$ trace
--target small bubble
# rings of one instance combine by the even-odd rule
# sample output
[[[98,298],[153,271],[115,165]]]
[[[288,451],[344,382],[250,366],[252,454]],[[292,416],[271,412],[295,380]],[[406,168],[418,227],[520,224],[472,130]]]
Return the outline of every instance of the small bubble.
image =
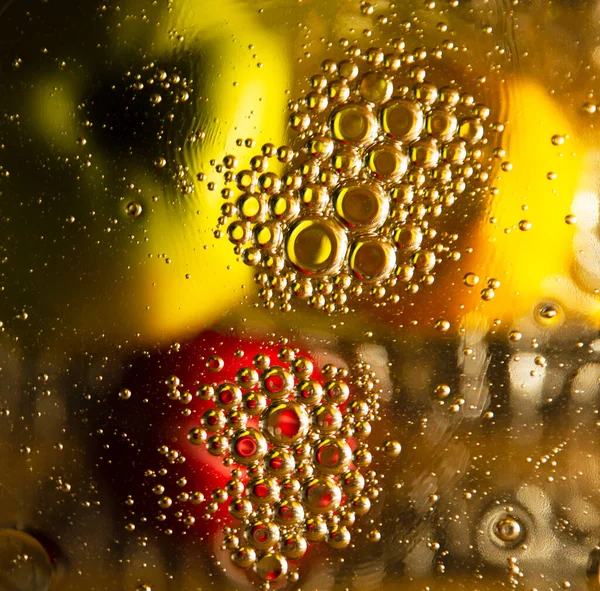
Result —
[[[523,336],[521,332],[517,330],[514,330],[509,333],[509,337],[510,341],[515,342],[517,342],[521,340]]]
[[[513,544],[520,541],[523,537],[524,533],[520,522],[513,517],[507,515],[497,522],[493,531],[497,538],[504,543]]]
[[[207,368],[211,371],[216,373],[221,371],[224,366],[224,361],[221,357],[217,356],[213,356],[208,359],[207,364]]]
[[[129,389],[125,388],[119,391],[119,397],[123,400],[127,400],[131,398],[132,393]]]
[[[567,214],[565,217],[565,223],[569,225],[573,225],[577,223],[577,219],[575,215],[573,214]]]
[[[142,206],[139,202],[135,201],[132,201],[127,204],[126,209],[127,214],[132,217],[138,217],[141,215],[142,211]]]
[[[565,136],[556,134],[552,136],[551,141],[553,145],[558,146],[563,145],[565,141]]]
[[[480,279],[478,275],[474,273],[468,273],[464,275],[463,280],[464,284],[469,287],[473,287],[477,285],[479,283]]]
[[[519,223],[519,229],[522,231],[527,231],[531,229],[532,228],[532,224],[530,221],[526,220],[521,220]]]
[[[435,327],[438,332],[440,332],[444,333],[448,332],[451,326],[449,321],[444,319],[440,319],[435,323]]]
[[[368,540],[371,542],[375,543],[380,541],[381,539],[381,534],[378,529],[373,529],[372,531],[371,529],[367,535]]]
[[[391,457],[389,458],[394,458],[398,457],[401,452],[401,445],[399,441],[393,440],[389,440],[384,443],[383,450],[386,456]]]

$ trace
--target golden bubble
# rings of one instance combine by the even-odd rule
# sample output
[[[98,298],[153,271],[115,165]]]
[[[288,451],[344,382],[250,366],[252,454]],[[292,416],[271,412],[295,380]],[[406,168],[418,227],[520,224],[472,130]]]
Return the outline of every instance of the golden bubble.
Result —
[[[399,441],[393,440],[389,440],[384,443],[383,450],[386,456],[391,457],[389,458],[394,458],[398,457],[401,452],[402,447]]]
[[[564,320],[565,314],[563,309],[557,304],[553,302],[546,303],[539,303],[534,309],[534,318],[541,326],[550,327],[560,325]]]
[[[444,319],[440,319],[435,323],[435,327],[437,331],[444,333],[448,332],[450,329],[451,325],[449,321]]]
[[[331,160],[333,168],[336,172],[346,177],[354,178],[358,174],[362,167],[361,155],[353,149],[347,148],[342,149],[336,150]]]
[[[577,220],[576,216],[573,214],[567,214],[565,217],[565,223],[569,225],[573,225],[576,224]]]
[[[278,526],[271,522],[263,521],[256,521],[246,528],[246,537],[250,545],[259,550],[268,550],[278,543],[280,538],[280,532]]]
[[[221,456],[227,453],[229,449],[229,443],[228,438],[224,436],[219,434],[215,434],[208,438],[206,445],[207,451],[212,455],[217,456]]]
[[[187,434],[188,439],[192,444],[196,445],[200,445],[205,443],[207,439],[207,431],[198,427],[194,427],[188,431],[188,436]]]
[[[521,332],[517,330],[514,330],[509,333],[509,339],[513,342],[517,342],[521,340],[523,336]]]
[[[328,532],[328,528],[325,520],[323,516],[318,514],[313,514],[305,521],[305,536],[308,541],[313,542],[317,542],[324,539]]]
[[[331,547],[335,549],[344,549],[349,545],[351,540],[351,536],[349,530],[344,526],[339,526],[333,528],[329,533],[326,540],[327,544]]]
[[[221,408],[226,409],[230,409],[240,404],[242,397],[242,390],[235,384],[225,382],[216,388],[214,397],[215,399],[215,403]]]
[[[312,361],[306,357],[300,356],[293,360],[291,365],[291,369],[294,374],[297,378],[304,379],[309,377],[312,373],[314,369],[314,365]]]
[[[321,401],[324,394],[323,389],[320,383],[314,380],[306,380],[299,383],[296,388],[296,399],[300,402],[307,405],[318,405]]]
[[[417,166],[426,169],[434,168],[438,163],[440,155],[438,148],[437,143],[434,139],[424,139],[411,144],[409,151],[409,159]]]
[[[126,212],[129,216],[134,217],[139,217],[142,213],[143,209],[141,204],[136,201],[132,201],[127,204],[126,208]]]
[[[464,275],[463,280],[464,284],[469,287],[473,287],[477,285],[479,283],[480,279],[478,275],[474,273],[471,272]]]
[[[222,409],[218,408],[212,408],[205,411],[202,416],[201,419],[202,426],[208,431],[213,432],[217,432],[221,430],[225,425],[226,421],[226,416]]]
[[[342,493],[339,487],[333,479],[328,477],[316,478],[310,480],[304,485],[303,494],[303,502],[308,509],[313,513],[318,514],[325,514],[338,508],[342,499]]]
[[[300,191],[301,201],[302,205],[314,212],[322,212],[329,202],[329,196],[327,190],[323,186],[316,184],[308,184]]]
[[[236,204],[241,218],[250,221],[257,221],[263,218],[266,208],[263,199],[256,195],[248,194],[246,195],[242,195],[238,200]]]
[[[342,439],[325,438],[315,448],[313,454],[315,467],[319,472],[330,475],[336,475],[347,469],[348,465],[352,458],[352,450],[346,441]]]
[[[278,553],[267,553],[258,559],[254,566],[254,569],[259,578],[265,581],[274,582],[282,578],[287,574],[288,566],[287,561],[284,556]]]
[[[551,141],[553,145],[558,146],[563,145],[565,141],[565,136],[557,134],[556,134],[552,136]]]
[[[308,432],[309,426],[309,417],[303,405],[297,403],[293,401],[284,401],[286,402],[273,403],[261,414],[260,423],[261,430],[270,443],[274,445],[290,445],[304,438]]]
[[[313,422],[319,432],[327,434],[336,432],[342,426],[342,414],[338,407],[334,404],[324,404],[314,408],[312,416]]]
[[[375,281],[380,281],[387,278],[394,269],[396,262],[396,253],[394,248],[391,243],[384,239],[373,236],[366,236],[361,239],[357,240],[352,246],[349,257],[349,264],[352,271],[355,276],[362,281],[370,282]]]
[[[309,141],[308,146],[309,153],[314,157],[320,159],[325,159],[330,157],[333,151],[334,145],[333,141],[329,138],[325,136],[315,136]]]
[[[418,101],[424,104],[428,105],[432,104],[436,101],[438,97],[438,93],[437,88],[433,85],[429,83],[420,83],[415,86],[414,90],[414,94]]]
[[[130,390],[126,388],[125,388],[121,390],[120,389],[119,396],[122,400],[126,400],[130,399],[132,394]]]
[[[427,117],[426,126],[427,131],[436,139],[443,142],[447,142],[453,139],[458,127],[458,122],[455,115],[445,110],[440,109],[434,111]]]
[[[302,557],[306,552],[308,545],[306,540],[301,534],[291,534],[284,537],[281,542],[281,553],[288,559],[296,560]]]
[[[383,130],[392,137],[407,143],[413,141],[418,138],[423,129],[424,121],[423,113],[419,105],[413,102],[405,100],[396,100],[389,104],[383,109],[381,118]]]
[[[258,477],[250,481],[247,486],[247,494],[248,498],[253,505],[269,505],[279,500],[280,487],[277,479],[272,477]]]
[[[523,538],[524,534],[521,524],[515,518],[508,516],[500,520],[495,526],[493,530],[498,539],[503,542],[513,544],[520,541]]]
[[[394,229],[391,235],[392,239],[398,248],[410,252],[416,250],[420,247],[423,237],[421,229],[415,226],[410,226],[399,226]]]
[[[328,402],[339,404],[343,404],[348,400],[350,392],[348,384],[341,380],[335,379],[326,383],[325,388],[325,396]]]
[[[443,104],[448,106],[453,107],[457,105],[460,99],[460,95],[459,91],[455,88],[451,87],[442,87],[439,92],[439,102]]]
[[[367,535],[367,539],[371,542],[376,543],[380,541],[381,539],[381,534],[378,530],[374,529],[372,531],[371,529]]]
[[[255,429],[249,428],[237,432],[232,438],[230,446],[231,455],[237,463],[244,465],[249,465],[262,459],[265,455],[267,451],[267,443],[263,434]]]
[[[273,217],[282,221],[289,221],[295,218],[298,214],[300,210],[300,200],[291,193],[280,193],[272,197],[269,203],[269,209]]]
[[[227,231],[229,240],[234,244],[242,245],[246,243],[250,240],[251,234],[251,228],[249,223],[245,221],[240,220],[236,220],[229,225]]]
[[[312,275],[322,275],[337,272],[344,259],[347,248],[347,239],[346,234],[342,227],[336,222],[319,218],[306,218],[296,223],[292,228],[286,240],[286,253],[289,260],[296,268],[304,273]]]
[[[385,101],[391,96],[393,89],[393,85],[391,81],[385,78],[382,74],[375,72],[370,72],[372,73],[365,74],[361,80],[359,86],[360,95],[366,100],[373,103],[379,103]]]
[[[387,217],[389,210],[389,200],[380,187],[374,184],[366,184],[362,185],[345,185],[337,192],[334,202],[335,212],[350,228],[373,229],[380,227]]]
[[[241,547],[234,550],[231,554],[231,560],[234,565],[240,568],[248,568],[252,566],[256,561],[256,553],[254,549],[245,547]]]
[[[360,143],[368,141],[373,138],[377,129],[376,119],[370,109],[363,105],[353,103],[342,106],[333,112],[331,123],[333,137],[341,141],[352,143]]]
[[[289,527],[295,526],[301,524],[304,520],[305,513],[303,505],[298,501],[294,499],[287,499],[275,505],[274,516],[275,522],[282,526]]]
[[[467,143],[474,144],[478,143],[483,137],[484,131],[483,126],[479,118],[466,118],[460,122],[459,131],[459,137],[467,142]]]
[[[412,262],[416,269],[421,270],[419,271],[427,272],[433,269],[437,261],[436,255],[431,251],[422,250],[414,254],[412,258]]]
[[[349,81],[354,80],[358,76],[359,70],[358,66],[354,62],[350,60],[342,60],[338,65],[338,72],[340,77],[344,78]]]
[[[490,301],[495,296],[495,292],[493,288],[487,287],[489,288],[484,288],[481,292],[481,298],[485,301]]]
[[[239,519],[244,519],[250,515],[253,510],[253,506],[251,502],[246,498],[235,498],[230,501],[229,507],[229,512],[234,518]]]
[[[388,181],[398,181],[404,176],[408,168],[408,158],[403,152],[400,146],[390,143],[383,143],[375,146],[371,149],[367,155],[367,165],[369,169],[376,177],[384,179]]]

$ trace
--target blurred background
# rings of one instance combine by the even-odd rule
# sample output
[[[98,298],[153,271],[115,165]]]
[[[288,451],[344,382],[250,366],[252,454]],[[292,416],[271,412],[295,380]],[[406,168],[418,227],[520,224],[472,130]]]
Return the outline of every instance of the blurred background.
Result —
[[[132,0],[76,3],[70,0],[0,0],[0,591],[177,591],[261,588],[254,574],[231,565],[221,530],[227,518],[202,519],[182,528],[176,501],[163,525],[153,488],[156,474],[177,493],[176,479],[160,451],[189,420],[164,383],[179,374],[188,390],[207,380],[206,363],[214,354],[231,364],[286,343],[305,352],[319,368],[329,363],[353,373],[357,363],[368,363],[377,378],[379,420],[372,422],[371,510],[353,524],[351,545],[338,550],[316,542],[273,589],[539,590],[600,589],[600,416],[600,248],[598,183],[600,36],[599,5],[583,1],[357,1]],[[331,200],[340,183],[379,183],[390,198],[389,212],[379,228],[343,228],[354,244],[408,227],[423,236],[409,248],[394,238],[394,263],[388,270],[354,259],[309,274],[294,257],[314,256],[289,247],[292,223],[265,197],[263,215],[245,213],[239,171],[262,172],[263,145],[288,146],[295,156],[269,157],[279,195],[296,194],[304,219],[333,219]],[[429,117],[414,139],[386,128],[385,107],[398,98],[428,114],[438,104],[461,119],[447,140]],[[368,111],[379,131],[354,141],[333,125],[344,103]],[[188,464],[180,469],[208,495],[228,480],[206,458],[186,452]],[[376,142],[399,151],[397,175],[381,172],[372,160]],[[269,251],[258,232],[265,224],[284,237]],[[374,90],[358,83],[372,71],[390,84]],[[388,439],[402,444],[397,458],[383,452]],[[314,210],[305,188],[327,197]],[[429,142],[441,147],[430,167],[426,150]],[[336,152],[316,155],[314,137]],[[241,243],[230,228],[238,220],[245,234]],[[466,154],[452,161],[451,147]],[[271,190],[259,179],[262,197]]]

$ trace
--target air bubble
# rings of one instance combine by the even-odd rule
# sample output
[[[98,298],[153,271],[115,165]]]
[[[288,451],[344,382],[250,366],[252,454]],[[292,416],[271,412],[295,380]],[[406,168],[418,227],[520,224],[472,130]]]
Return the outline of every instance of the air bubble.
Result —
[[[331,125],[334,138],[341,141],[354,144],[358,144],[366,142],[372,139],[376,135],[377,125],[375,117],[368,107],[355,103],[343,105],[333,113]]]
[[[387,217],[389,210],[389,201],[385,194],[376,184],[363,184],[359,185],[351,184],[342,187],[335,196],[334,205],[337,214],[350,228],[369,229],[375,229],[381,226]]]
[[[385,107],[382,112],[382,126],[384,131],[392,137],[406,143],[412,142],[419,137],[424,125],[424,119],[422,110],[416,103],[405,100],[396,100]]]
[[[342,227],[334,221],[320,218],[308,218],[300,221],[292,227],[286,241],[286,253],[290,261],[298,270],[309,275],[324,275],[337,272],[345,256],[347,248],[347,237]]]
[[[369,282],[380,281],[386,279],[390,275],[394,268],[396,263],[396,252],[391,243],[384,239],[370,236],[367,236],[355,242],[352,246],[349,257],[349,266],[355,276],[362,281]]]

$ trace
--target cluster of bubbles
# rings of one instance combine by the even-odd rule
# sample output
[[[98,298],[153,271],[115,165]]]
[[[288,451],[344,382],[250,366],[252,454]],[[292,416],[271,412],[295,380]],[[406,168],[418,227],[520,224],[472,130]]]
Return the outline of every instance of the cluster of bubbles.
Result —
[[[280,350],[276,364],[265,354],[255,355],[251,366],[243,367],[236,372],[235,381],[200,385],[197,391],[198,398],[213,403],[200,415],[200,425],[189,430],[188,439],[193,445],[203,445],[210,454],[220,457],[231,470],[231,479],[224,489],[214,490],[206,512],[215,513],[220,505],[227,503],[230,515],[240,523],[236,528],[226,527],[223,545],[229,552],[234,565],[246,569],[251,567],[265,584],[278,580],[288,573],[288,561],[300,560],[312,543],[324,541],[332,548],[346,548],[351,542],[351,528],[357,517],[369,512],[372,499],[379,495],[377,474],[368,468],[373,458],[367,442],[379,409],[377,381],[368,364],[360,363],[352,373],[329,364],[317,373],[310,358],[297,355],[293,349],[285,347]],[[208,360],[208,368],[218,374],[226,363],[219,356]],[[390,456],[398,455],[400,443],[387,442],[383,452]]]
[[[423,47],[408,53],[403,42],[397,41],[389,54],[374,47],[363,53],[352,47],[347,58],[337,63],[327,59],[322,65],[323,72],[310,78],[311,90],[300,100],[291,104],[290,126],[297,134],[293,146],[263,145],[262,153],[253,157],[247,170],[237,170],[238,160],[229,154],[217,167],[224,180],[221,226],[227,226],[227,236],[245,263],[256,268],[261,297],[269,308],[279,299],[281,309],[288,311],[295,296],[318,308],[348,312],[348,295],[368,294],[380,301],[398,302],[401,287],[411,293],[434,282],[434,270],[441,260],[458,256],[451,248],[458,236],[436,230],[436,220],[459,198],[490,190],[489,124],[490,109],[460,89],[456,83],[438,87],[429,81],[428,53]],[[281,175],[269,169],[274,161]]]

